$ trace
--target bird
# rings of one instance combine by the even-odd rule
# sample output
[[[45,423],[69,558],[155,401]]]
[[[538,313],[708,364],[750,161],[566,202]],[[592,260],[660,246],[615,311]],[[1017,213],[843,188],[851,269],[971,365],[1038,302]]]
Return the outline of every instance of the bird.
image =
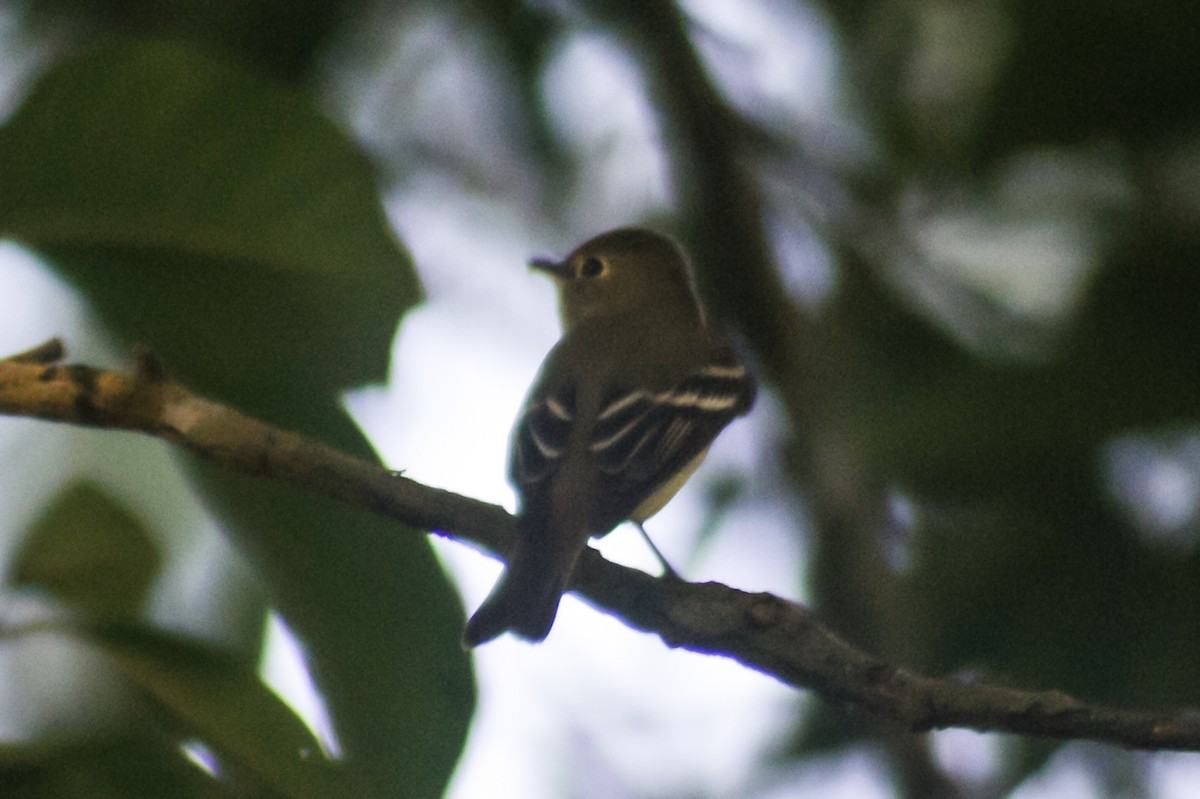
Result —
[[[544,360],[511,435],[508,476],[518,495],[516,545],[496,586],[466,624],[462,644],[470,649],[509,632],[532,643],[544,640],[552,628],[562,596],[589,538],[604,536],[624,521],[643,522],[664,507],[700,464],[714,439],[733,419],[748,412],[754,403],[757,383],[731,343],[709,327],[686,256],[670,238],[649,230],[631,227],[608,231],[584,242],[562,260],[534,258],[529,266],[550,275],[556,285],[563,335]]]

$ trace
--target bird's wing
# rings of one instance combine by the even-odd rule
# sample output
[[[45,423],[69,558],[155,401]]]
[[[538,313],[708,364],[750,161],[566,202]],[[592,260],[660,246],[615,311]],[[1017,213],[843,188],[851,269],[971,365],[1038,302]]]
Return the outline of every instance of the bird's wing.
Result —
[[[732,353],[721,351],[668,388],[614,387],[604,396],[587,444],[600,472],[605,500],[594,521],[597,527],[612,526],[629,517],[641,502],[701,454],[731,419],[748,411],[756,393],[754,380]],[[514,435],[511,478],[525,496],[533,495],[554,475],[568,444],[577,411],[574,385],[566,384],[527,403]]]
[[[619,520],[626,518],[648,497],[688,465],[709,446],[720,431],[735,417],[747,411],[754,400],[755,384],[743,366],[730,356],[713,360],[697,368],[672,387],[658,391],[641,388],[613,392],[601,406],[589,445],[606,482],[608,515]]]
[[[554,474],[566,449],[576,414],[576,397],[574,384],[566,384],[543,396],[534,396],[526,405],[514,433],[512,449],[511,478],[518,488],[523,491],[542,482]]]

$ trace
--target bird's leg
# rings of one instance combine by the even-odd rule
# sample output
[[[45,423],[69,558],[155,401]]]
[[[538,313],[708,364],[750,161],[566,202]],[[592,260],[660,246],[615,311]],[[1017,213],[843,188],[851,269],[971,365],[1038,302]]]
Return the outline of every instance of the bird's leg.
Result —
[[[682,581],[682,579],[676,570],[672,568],[661,552],[650,538],[642,523],[635,521],[634,524],[649,547],[659,561],[663,571],[662,578],[670,580]]]

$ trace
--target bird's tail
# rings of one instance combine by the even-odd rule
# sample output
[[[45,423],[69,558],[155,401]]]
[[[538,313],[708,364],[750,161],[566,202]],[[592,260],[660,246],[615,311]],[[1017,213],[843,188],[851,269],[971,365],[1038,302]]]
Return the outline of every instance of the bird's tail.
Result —
[[[562,594],[566,589],[584,544],[581,540],[573,546],[563,546],[566,542],[552,534],[544,519],[522,514],[518,519],[518,542],[517,547],[498,583],[484,602],[467,622],[462,639],[465,647],[472,648],[510,631],[527,641],[538,642],[546,638],[554,622]]]

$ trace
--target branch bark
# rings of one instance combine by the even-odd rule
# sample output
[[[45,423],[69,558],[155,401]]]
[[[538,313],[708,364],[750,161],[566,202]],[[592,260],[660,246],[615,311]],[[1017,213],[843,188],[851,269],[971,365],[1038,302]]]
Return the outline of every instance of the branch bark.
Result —
[[[1056,691],[1024,691],[986,683],[922,676],[878,659],[846,643],[801,605],[766,593],[749,593],[717,583],[696,584],[661,579],[606,561],[595,550],[587,550],[575,576],[571,590],[633,628],[658,635],[668,646],[727,657],[794,687],[813,691],[832,704],[856,706],[913,731],[952,727],[1063,739],[1097,740],[1142,749],[1200,751],[1200,710],[1162,714],[1106,708]],[[28,352],[0,361],[0,413],[101,428],[136,431],[153,435],[232,471],[284,481],[307,491],[372,510],[414,528],[431,531],[501,557],[509,551],[516,535],[512,517],[498,506],[423,485],[295,433],[283,431],[216,402],[198,396],[165,375],[151,355],[141,353],[132,372],[126,373],[61,363],[64,349],[57,339]]]

